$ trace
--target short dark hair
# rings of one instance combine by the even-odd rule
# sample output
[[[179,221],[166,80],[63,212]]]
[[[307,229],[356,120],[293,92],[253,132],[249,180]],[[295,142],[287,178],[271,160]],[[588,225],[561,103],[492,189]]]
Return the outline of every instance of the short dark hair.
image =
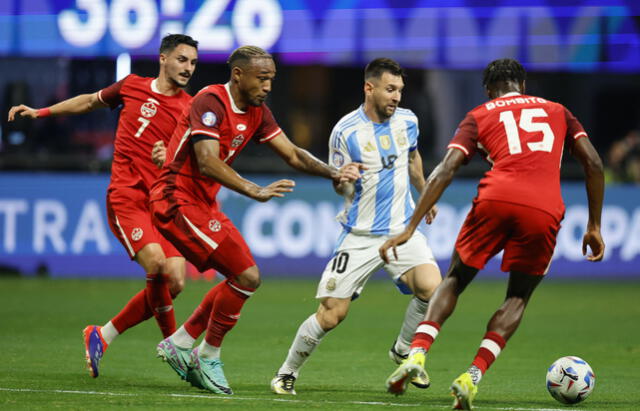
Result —
[[[273,56],[263,49],[259,47],[247,45],[248,46],[242,46],[233,51],[229,57],[227,63],[231,69],[232,68],[238,66],[243,66],[249,61],[254,58],[264,58],[273,59]]]
[[[518,84],[524,82],[526,78],[526,72],[523,66],[515,59],[504,58],[502,59],[495,60],[488,64],[483,73],[483,86],[488,87],[492,84],[498,82],[507,82],[512,81],[518,83]]]
[[[191,37],[187,35],[179,34],[169,34],[162,39],[159,51],[160,54],[169,53],[175,49],[178,45],[183,44],[193,47],[197,50],[198,46],[198,42]]]
[[[389,58],[377,58],[373,60],[365,67],[364,76],[365,81],[373,77],[379,78],[386,72],[391,74],[397,76],[405,77],[405,73],[402,67],[395,61]]]

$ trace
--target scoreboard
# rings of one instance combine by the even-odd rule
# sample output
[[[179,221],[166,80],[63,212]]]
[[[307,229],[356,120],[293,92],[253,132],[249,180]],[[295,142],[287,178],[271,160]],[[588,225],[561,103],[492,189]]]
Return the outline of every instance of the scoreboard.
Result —
[[[414,0],[1,0],[0,5],[0,56],[64,56],[75,57],[116,56],[125,52],[138,56],[156,56],[161,36],[170,33],[186,33],[200,42],[201,58],[220,62],[238,45],[253,44],[277,53],[282,61],[293,64],[358,65],[383,55],[394,58],[407,67],[457,69],[475,69],[484,67],[489,60],[502,57],[518,58],[531,70],[607,71],[640,72],[640,2],[633,0],[540,0],[500,1],[452,0],[446,1]]]

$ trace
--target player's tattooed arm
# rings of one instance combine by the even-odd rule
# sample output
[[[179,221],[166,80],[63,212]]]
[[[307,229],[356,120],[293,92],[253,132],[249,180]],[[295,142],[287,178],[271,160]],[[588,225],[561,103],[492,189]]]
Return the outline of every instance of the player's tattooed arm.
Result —
[[[284,193],[293,191],[295,183],[291,180],[279,180],[265,187],[260,186],[242,177],[223,161],[219,157],[219,142],[214,139],[204,139],[197,142],[193,145],[199,168],[200,173],[213,179],[228,188],[261,202],[267,201],[274,197],[284,197]]]
[[[58,115],[71,115],[87,113],[98,108],[107,107],[107,104],[103,103],[98,97],[98,92],[90,94],[82,94],[63,101],[46,108],[36,109],[22,104],[11,108],[8,115],[8,120],[13,121],[18,116],[25,117],[33,119],[42,117]]]
[[[294,169],[309,174],[324,177],[333,180],[334,184],[339,184],[346,181],[354,181],[360,178],[360,172],[363,168],[361,164],[355,163],[350,163],[338,169],[327,164],[317,158],[307,151],[293,144],[283,132],[276,137],[268,142],[269,146]]]

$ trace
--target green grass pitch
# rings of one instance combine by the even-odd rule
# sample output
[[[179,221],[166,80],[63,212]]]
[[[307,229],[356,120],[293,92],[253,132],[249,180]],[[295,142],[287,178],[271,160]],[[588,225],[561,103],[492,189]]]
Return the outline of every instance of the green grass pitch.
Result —
[[[481,281],[473,283],[461,299],[456,312],[443,329],[426,362],[433,384],[427,391],[411,387],[403,397],[393,397],[385,392],[384,381],[395,368],[386,354],[399,329],[407,299],[381,278],[371,281],[343,324],[327,336],[303,369],[296,385],[297,397],[276,396],[269,391],[269,381],[281,363],[298,326],[316,308],[315,281],[265,278],[260,290],[246,305],[239,323],[226,338],[222,353],[226,375],[236,395],[229,397],[216,396],[184,384],[168,366],[155,357],[155,346],[161,337],[153,319],[125,333],[110,346],[102,362],[100,378],[92,380],[85,371],[81,331],[86,324],[104,324],[144,284],[142,280],[86,280],[0,279],[0,409],[107,409],[129,407],[141,409],[320,409],[343,410],[368,409],[448,409],[452,403],[447,389],[452,380],[470,364],[484,331],[487,319],[503,299],[506,281]],[[563,282],[548,279],[540,285],[527,311],[521,327],[483,380],[475,404],[478,410],[577,410],[640,409],[640,303],[640,282],[586,282],[579,280]],[[597,378],[595,392],[583,403],[569,408],[551,399],[544,386],[546,369],[556,358],[576,354],[591,363]],[[175,304],[178,323],[186,319],[211,284],[191,281]]]

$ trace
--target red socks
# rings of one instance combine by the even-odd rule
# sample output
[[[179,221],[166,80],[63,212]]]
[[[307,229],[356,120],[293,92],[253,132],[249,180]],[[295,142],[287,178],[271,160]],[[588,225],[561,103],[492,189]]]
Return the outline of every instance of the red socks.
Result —
[[[185,329],[192,338],[196,339],[206,330],[215,298],[219,291],[224,287],[226,287],[226,281],[223,281],[212,287],[204,297],[199,306],[194,311],[187,321],[183,324]]]
[[[495,332],[489,331],[484,336],[479,349],[473,361],[472,365],[476,366],[481,371],[483,375],[492,364],[506,345],[506,341],[502,336]]]
[[[147,274],[146,293],[146,301],[158,324],[165,339],[175,332],[176,328],[176,324],[172,302],[172,300],[169,289],[168,275],[164,274]]]
[[[255,289],[251,289],[240,286],[227,280],[213,288],[220,287],[215,296],[212,307],[205,337],[206,342],[212,346],[219,347],[226,333],[234,327],[240,315],[241,309],[245,302],[255,291]]]
[[[422,321],[418,326],[414,335],[414,337],[410,347],[411,349],[418,348],[424,349],[426,353],[427,352],[438,334],[440,329],[440,324],[432,321]]]
[[[116,330],[121,334],[128,329],[152,317],[153,314],[146,301],[146,289],[143,289],[130,299],[126,305],[111,321]]]

